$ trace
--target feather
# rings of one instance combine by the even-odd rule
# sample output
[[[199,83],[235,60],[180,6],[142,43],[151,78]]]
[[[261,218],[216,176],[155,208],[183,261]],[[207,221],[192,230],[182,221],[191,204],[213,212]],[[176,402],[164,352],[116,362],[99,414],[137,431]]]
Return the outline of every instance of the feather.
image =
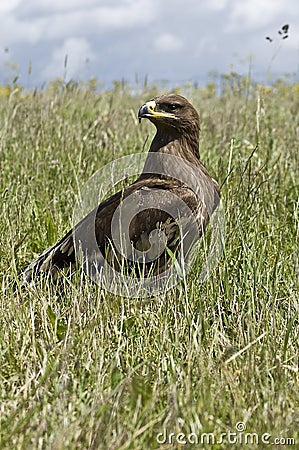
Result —
[[[114,237],[113,231],[117,225],[114,220],[118,207],[123,207],[130,220],[128,242],[126,249],[128,262],[127,271],[134,271],[136,264],[142,265],[142,274],[146,276],[163,272],[171,263],[170,254],[174,254],[180,246],[180,227],[183,226],[185,235],[190,235],[195,222],[199,228],[196,239],[202,235],[220,199],[220,192],[218,184],[210,175],[200,159],[199,146],[200,121],[197,111],[184,97],[174,94],[167,94],[155,98],[144,104],[139,110],[138,116],[139,120],[148,119],[155,125],[156,131],[142,173],[136,181],[101,203],[83,219],[59,241],[22,270],[21,279],[29,282],[43,272],[51,275],[62,269],[66,268],[75,262],[78,251],[78,239],[86,264],[91,256],[92,238],[95,234],[97,246],[101,254],[98,258],[99,264],[102,264],[104,254],[108,263],[119,271],[123,265],[123,256]],[[195,243],[187,236],[186,241],[190,247]],[[141,204],[148,205],[146,209],[139,210]]]

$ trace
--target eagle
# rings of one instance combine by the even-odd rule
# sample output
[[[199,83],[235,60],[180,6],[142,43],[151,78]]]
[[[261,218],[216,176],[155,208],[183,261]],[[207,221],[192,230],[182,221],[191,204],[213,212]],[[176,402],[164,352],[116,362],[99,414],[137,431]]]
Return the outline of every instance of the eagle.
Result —
[[[180,258],[189,254],[190,250],[203,234],[213,213],[220,202],[220,189],[217,183],[211,176],[200,159],[199,150],[200,122],[198,112],[186,98],[178,94],[171,93],[158,96],[148,101],[139,108],[138,115],[139,123],[143,119],[148,119],[157,129],[148,151],[142,172],[136,181],[120,190],[102,202],[76,225],[58,242],[49,248],[21,271],[21,277],[24,282],[30,282],[44,273],[52,279],[62,270],[80,262],[87,273],[98,272],[106,265],[117,274],[125,272],[126,276],[134,274],[137,279],[144,279],[167,274],[167,270],[173,265],[174,257]]]

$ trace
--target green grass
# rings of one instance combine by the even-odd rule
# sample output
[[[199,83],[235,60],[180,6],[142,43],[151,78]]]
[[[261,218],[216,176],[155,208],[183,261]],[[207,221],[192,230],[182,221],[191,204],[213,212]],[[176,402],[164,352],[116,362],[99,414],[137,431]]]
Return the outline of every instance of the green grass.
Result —
[[[21,267],[58,239],[69,229],[78,188],[101,166],[123,155],[142,151],[147,136],[151,139],[155,129],[148,123],[137,124],[136,113],[140,105],[158,92],[157,87],[147,88],[133,96],[127,87],[117,86],[111,91],[99,94],[84,88],[62,89],[54,85],[45,92],[17,92],[2,96],[0,105],[1,231],[0,261],[1,281],[0,338],[1,363],[0,367],[1,449],[154,449],[191,448],[221,449],[270,448],[261,441],[263,433],[270,433],[269,443],[276,438],[293,438],[299,446],[299,381],[298,377],[299,307],[298,297],[299,269],[298,254],[299,218],[298,85],[286,86],[281,82],[272,88],[251,85],[246,79],[239,83],[232,77],[227,79],[220,96],[216,96],[212,85],[202,89],[185,86],[181,90],[199,110],[202,120],[201,156],[213,176],[221,183],[226,219],[226,238],[225,255],[207,282],[199,285],[197,267],[193,268],[184,285],[180,285],[163,296],[150,299],[117,298],[86,281],[63,279],[64,289],[55,289],[42,280],[35,288],[15,292],[12,283]],[[221,433],[235,432],[238,421],[247,424],[244,433],[257,433],[260,444],[246,444],[239,432],[237,444],[219,443]],[[200,441],[201,433],[214,433],[215,443],[194,445],[189,442],[178,444],[184,438],[178,433],[195,433]],[[165,431],[176,434],[163,444],[158,442],[157,436]],[[278,444],[273,448],[289,448]]]

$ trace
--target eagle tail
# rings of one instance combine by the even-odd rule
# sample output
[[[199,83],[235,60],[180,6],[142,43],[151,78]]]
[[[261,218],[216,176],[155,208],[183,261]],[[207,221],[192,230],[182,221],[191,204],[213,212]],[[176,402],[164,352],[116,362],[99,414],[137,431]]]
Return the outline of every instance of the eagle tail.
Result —
[[[19,275],[19,278],[22,284],[29,283],[34,279],[39,277],[43,272],[52,278],[62,269],[69,266],[75,262],[75,255],[73,239],[73,230],[70,230],[62,239],[52,246],[47,249],[33,261],[22,269]]]

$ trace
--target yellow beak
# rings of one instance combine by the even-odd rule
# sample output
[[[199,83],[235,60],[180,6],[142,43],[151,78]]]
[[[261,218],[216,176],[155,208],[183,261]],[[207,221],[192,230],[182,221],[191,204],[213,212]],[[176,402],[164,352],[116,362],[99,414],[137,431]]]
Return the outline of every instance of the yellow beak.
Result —
[[[175,117],[175,115],[171,113],[161,111],[157,111],[156,108],[157,106],[155,101],[151,100],[143,105],[139,110],[138,115],[139,122],[140,122],[142,118],[149,118],[149,119],[153,118],[166,117],[171,118]]]

